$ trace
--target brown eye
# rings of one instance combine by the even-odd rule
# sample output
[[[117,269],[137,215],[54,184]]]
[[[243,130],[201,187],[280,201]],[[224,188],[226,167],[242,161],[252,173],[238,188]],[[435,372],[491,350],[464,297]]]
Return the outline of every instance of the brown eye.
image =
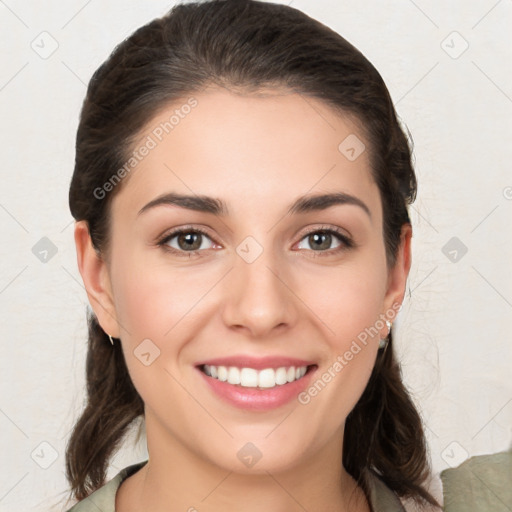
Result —
[[[306,234],[302,239],[307,241],[311,251],[319,253],[318,256],[323,255],[330,255],[354,247],[355,244],[345,235],[333,229],[317,229]],[[332,246],[333,242],[337,242],[337,245],[333,249]],[[304,248],[299,246],[299,250]]]
[[[333,236],[326,232],[317,232],[312,234],[307,237],[311,247],[315,249],[325,250],[329,249],[332,243]]]
[[[201,247],[201,243],[203,235],[199,233],[188,232],[190,233],[180,234],[176,236],[177,240],[177,244],[180,249],[187,250],[197,250]]]
[[[205,239],[212,241],[206,232],[196,228],[192,229],[187,229],[177,230],[165,236],[158,244],[171,252],[181,255],[187,255],[189,256],[197,253],[210,247],[204,245]]]

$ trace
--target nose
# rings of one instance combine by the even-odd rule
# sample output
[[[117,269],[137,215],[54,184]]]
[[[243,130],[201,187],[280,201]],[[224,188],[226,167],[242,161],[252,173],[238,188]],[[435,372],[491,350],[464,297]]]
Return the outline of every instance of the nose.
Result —
[[[292,274],[286,271],[286,264],[284,260],[279,260],[271,249],[263,249],[261,253],[252,261],[258,248],[250,244],[241,250],[235,255],[233,268],[229,273],[224,284],[224,291],[225,295],[223,317],[225,324],[228,328],[247,332],[249,336],[256,338],[267,338],[272,336],[274,331],[281,331],[294,325],[298,317],[298,299],[293,292]]]

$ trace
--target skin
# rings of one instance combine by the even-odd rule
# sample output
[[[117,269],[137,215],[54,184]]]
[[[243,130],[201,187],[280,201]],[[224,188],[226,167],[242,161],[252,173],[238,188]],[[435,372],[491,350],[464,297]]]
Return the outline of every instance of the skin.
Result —
[[[371,177],[368,150],[351,162],[337,149],[340,142],[353,133],[369,147],[355,122],[316,100],[285,90],[269,89],[264,96],[236,94],[222,89],[209,89],[194,95],[199,104],[138,165],[113,198],[110,253],[104,259],[93,250],[85,221],[76,222],[75,237],[79,269],[91,304],[104,331],[120,340],[131,378],[144,401],[149,463],[121,485],[116,498],[116,511],[198,510],[211,512],[238,508],[247,511],[345,510],[370,511],[365,497],[341,463],[345,419],[365,389],[377,356],[379,338],[389,333],[385,325],[322,391],[305,406],[294,400],[278,409],[263,412],[241,410],[221,400],[209,390],[194,367],[201,360],[235,354],[286,355],[316,361],[319,376],[347,351],[354,339],[394,305],[402,303],[411,262],[411,225],[404,225],[395,267],[387,268],[382,230],[382,206],[379,191]],[[139,210],[155,197],[169,191],[220,197],[227,203],[231,214],[221,217],[168,205],[156,207],[138,216]],[[337,205],[323,211],[286,215],[287,208],[299,195],[342,191],[360,198],[369,208],[371,217],[356,205]],[[199,254],[189,258],[184,243],[168,242],[185,257],[166,252],[157,242],[160,235],[189,224],[207,229]],[[343,244],[334,237],[318,250],[306,231],[337,226],[358,245],[336,252]],[[160,349],[160,356],[147,367],[132,353],[144,339],[149,339]],[[235,250],[248,235],[257,240],[264,252],[249,264]],[[248,442],[255,444],[263,456],[251,469],[243,466],[236,453]],[[141,140],[176,109],[176,104],[161,110],[141,136]]]

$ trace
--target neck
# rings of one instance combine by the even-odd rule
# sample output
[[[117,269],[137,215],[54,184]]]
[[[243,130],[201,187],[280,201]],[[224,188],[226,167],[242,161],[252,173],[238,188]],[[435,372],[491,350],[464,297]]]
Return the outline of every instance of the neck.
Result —
[[[116,510],[123,512],[139,511],[166,512],[175,511],[200,512],[217,512],[236,509],[252,512],[264,510],[271,512],[300,512],[318,510],[327,512],[370,511],[369,506],[363,492],[341,464],[343,434],[339,432],[323,447],[315,452],[315,456],[303,461],[298,465],[278,471],[269,471],[265,469],[252,470],[248,473],[241,473],[229,468],[222,468],[199,456],[162,429],[161,425],[146,418],[149,460],[143,468],[123,482],[116,495]],[[150,439],[155,441],[152,446]]]

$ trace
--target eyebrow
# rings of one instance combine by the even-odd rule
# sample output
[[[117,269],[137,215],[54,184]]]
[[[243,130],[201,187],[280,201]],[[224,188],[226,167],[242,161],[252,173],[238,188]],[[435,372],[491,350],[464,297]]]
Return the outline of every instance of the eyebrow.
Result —
[[[218,216],[225,216],[229,215],[229,210],[227,204],[221,199],[203,195],[185,195],[170,192],[159,196],[145,205],[138,213],[138,215],[158,206],[165,205],[172,205],[191,210],[208,213]],[[367,205],[360,199],[352,195],[342,192],[308,195],[297,198],[291,205],[288,210],[287,214],[298,214],[324,210],[336,205],[352,205],[360,207],[371,219],[371,213]]]

